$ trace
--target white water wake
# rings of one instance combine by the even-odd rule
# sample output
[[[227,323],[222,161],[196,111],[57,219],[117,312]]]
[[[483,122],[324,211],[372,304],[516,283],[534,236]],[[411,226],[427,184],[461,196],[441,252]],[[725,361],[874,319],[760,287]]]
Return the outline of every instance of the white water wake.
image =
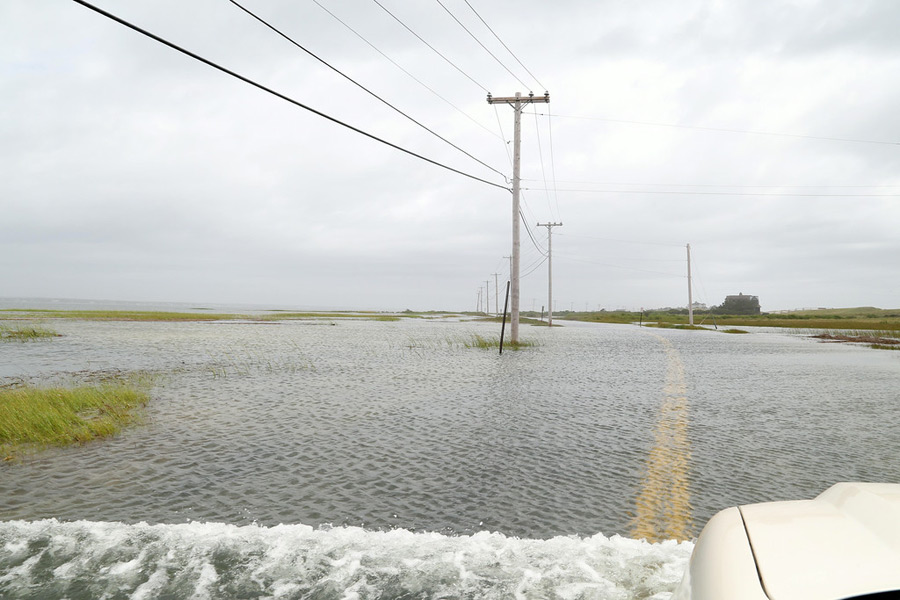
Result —
[[[486,531],[465,537],[397,530],[380,532],[351,527],[315,529],[306,525],[240,526],[216,523],[197,523],[153,525],[87,521],[63,522],[53,520],[0,522],[0,598],[114,599],[189,598],[199,599],[242,598],[366,600],[371,599],[465,598],[494,599],[666,599],[681,577],[693,544],[670,541],[654,544],[618,536],[558,537],[547,540],[520,539]]]

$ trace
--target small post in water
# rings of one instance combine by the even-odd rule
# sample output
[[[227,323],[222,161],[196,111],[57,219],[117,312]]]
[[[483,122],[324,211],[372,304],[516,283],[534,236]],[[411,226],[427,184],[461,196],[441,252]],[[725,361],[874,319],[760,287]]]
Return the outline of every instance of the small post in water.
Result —
[[[499,347],[499,354],[502,355],[504,335],[505,335],[505,329],[507,310],[509,299],[510,283],[508,280],[507,284],[506,295],[505,300],[501,331],[501,335]]]

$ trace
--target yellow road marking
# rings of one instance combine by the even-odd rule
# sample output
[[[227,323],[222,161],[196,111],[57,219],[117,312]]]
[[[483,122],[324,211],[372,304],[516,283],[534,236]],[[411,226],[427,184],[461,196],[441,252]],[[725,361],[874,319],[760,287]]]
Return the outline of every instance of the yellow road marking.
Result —
[[[664,395],[654,436],[654,442],[647,459],[642,487],[636,499],[635,525],[632,531],[633,537],[656,541],[668,539],[688,540],[693,537],[693,522],[689,488],[690,442],[688,435],[688,404],[683,366],[678,353],[669,340],[656,334],[652,334],[663,344],[667,358],[667,371]]]

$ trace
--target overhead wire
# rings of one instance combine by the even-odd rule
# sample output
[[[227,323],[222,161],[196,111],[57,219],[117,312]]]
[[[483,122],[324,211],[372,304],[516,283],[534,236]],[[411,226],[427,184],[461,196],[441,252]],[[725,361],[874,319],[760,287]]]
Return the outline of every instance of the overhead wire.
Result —
[[[376,4],[408,31],[460,73],[481,89],[486,93],[490,91],[464,71],[452,61],[445,56],[425,40],[388,9],[377,0],[372,0]]]
[[[691,191],[669,190],[610,190],[588,189],[565,189],[558,189],[559,192],[586,193],[609,194],[657,194],[680,195],[738,196],[765,197],[900,197],[900,194],[843,194],[787,193],[738,192]],[[545,191],[547,188],[522,188],[529,191]]]
[[[499,112],[496,104],[492,104],[497,120],[498,126],[500,130],[501,136],[501,140],[503,143],[511,168],[512,168],[513,164],[513,159],[509,149],[509,141],[507,141],[504,133],[501,121],[499,116]],[[522,181],[521,177],[519,181]]]
[[[631,244],[640,245],[667,246],[668,247],[683,247],[685,244],[668,242],[652,242],[644,241],[626,240],[583,235],[559,232],[556,235],[572,237],[577,237],[602,241]]]
[[[509,191],[505,186],[492,182],[454,168],[397,145],[340,120],[289,97],[194,53],[123,19],[83,0],[72,0],[93,11],[194,59],[294,105],[341,126],[407,154],[429,163],[447,170],[488,185]]]
[[[548,102],[547,116],[550,147],[550,153],[553,194],[557,210],[557,216],[560,221],[562,221],[561,213],[559,207],[559,200],[557,190],[558,187],[556,178],[555,165],[554,148],[552,130],[552,118]]]
[[[233,4],[271,30],[301,50],[373,97],[409,120],[475,161],[509,181],[505,174],[494,168],[442,136],[383,98],[341,71],[314,53],[268,22],[239,3],[235,0],[228,0]]]
[[[544,256],[540,261],[529,268],[527,270],[524,274],[520,275],[520,278],[524,278],[527,277],[533,273],[539,268],[548,260],[548,256]]]
[[[546,91],[548,88],[541,83],[535,76],[522,62],[503,41],[481,16],[468,0],[464,0],[471,10],[494,36],[498,41],[517,62],[535,81],[540,87]]]
[[[453,14],[440,0],[435,0],[453,19],[458,24],[477,42],[494,60],[525,88],[529,87],[498,58]]]
[[[536,113],[535,115],[536,139],[537,139],[538,151],[545,190],[548,206],[551,215],[553,213],[548,185],[547,183],[546,172],[544,164],[542,147],[541,142],[540,129]]]
[[[527,233],[532,242],[539,252],[543,254],[547,254],[547,251],[539,245],[535,238],[533,233],[530,228],[523,212],[520,206],[519,213],[520,217]]]
[[[561,180],[557,183],[596,185],[646,186],[665,187],[697,187],[720,188],[826,188],[900,188],[900,184],[892,185],[888,184],[872,185],[833,185],[829,184],[793,185],[767,184],[717,184],[659,183],[642,182],[638,183],[630,182],[602,181],[568,180]],[[520,181],[532,181],[539,182],[539,179],[520,178]]]
[[[579,258],[561,252],[560,256],[579,262],[620,269],[662,275],[675,278],[684,278],[686,275],[670,273],[638,268],[598,262]],[[558,254],[554,253],[555,257]]]
[[[491,135],[497,138],[497,134],[473,117],[447,99],[414,75],[373,44],[366,38],[343,20],[323,5],[317,0],[312,0],[315,4],[337,21],[392,64],[398,69],[432,94]]]
[[[559,118],[565,118],[585,120],[592,120],[619,123],[661,127],[700,130],[718,132],[768,136],[774,136],[844,142],[889,145],[900,145],[900,142],[838,137],[762,131],[690,125],[631,120],[587,116],[555,115]]]

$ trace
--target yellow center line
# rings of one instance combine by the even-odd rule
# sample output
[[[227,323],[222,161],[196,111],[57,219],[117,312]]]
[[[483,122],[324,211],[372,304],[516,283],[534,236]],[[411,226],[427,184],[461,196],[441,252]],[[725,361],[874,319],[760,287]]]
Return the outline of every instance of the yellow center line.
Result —
[[[688,540],[693,537],[693,522],[689,488],[690,442],[688,435],[689,407],[686,391],[684,368],[677,351],[668,339],[656,334],[652,334],[663,344],[667,359],[666,380],[652,447],[647,458],[641,489],[636,499],[636,511],[632,535],[636,538],[644,538],[652,542],[669,539]]]

